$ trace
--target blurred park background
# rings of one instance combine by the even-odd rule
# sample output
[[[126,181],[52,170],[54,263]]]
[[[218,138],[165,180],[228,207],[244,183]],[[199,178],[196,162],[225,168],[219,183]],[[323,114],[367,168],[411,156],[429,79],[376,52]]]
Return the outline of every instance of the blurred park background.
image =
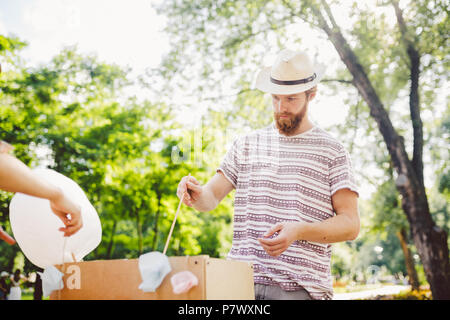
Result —
[[[327,73],[310,108],[312,120],[340,140],[350,152],[360,188],[361,231],[356,241],[333,244],[332,269],[336,294],[380,288],[387,285],[404,285],[409,289],[389,299],[429,299],[433,295],[445,296],[435,284],[441,279],[450,280],[450,275],[438,275],[438,259],[430,258],[430,250],[436,250],[448,264],[450,179],[449,162],[450,117],[449,98],[449,40],[448,1],[408,0],[403,1],[373,0],[356,1],[282,0],[248,1],[244,0],[88,1],[21,0],[0,2],[0,139],[14,145],[14,155],[32,168],[49,167],[73,179],[81,186],[99,214],[103,230],[102,243],[84,260],[135,258],[147,251],[162,250],[178,203],[176,188],[180,179],[190,173],[204,184],[213,176],[234,137],[272,122],[271,98],[251,88],[254,77],[260,66],[270,64],[280,49],[306,50],[318,61],[327,65]],[[233,192],[213,212],[201,213],[182,206],[167,255],[207,255],[225,258],[232,240]],[[1,242],[0,270],[12,274],[17,268],[26,276],[32,275],[30,281],[23,280],[24,298],[33,298],[36,268],[24,257],[19,247]],[[0,225],[11,234],[8,206],[13,194],[0,191]],[[425,190],[418,205],[414,197],[405,199],[405,179],[418,182],[412,190]],[[432,246],[415,233],[420,228],[438,234]],[[403,153],[409,157],[412,170],[402,176],[398,170],[405,158],[391,156]],[[376,112],[381,104],[386,116],[382,120]],[[372,95],[365,95],[368,83],[375,89]],[[407,203],[428,209],[415,212]],[[382,131],[390,123],[394,131]]]

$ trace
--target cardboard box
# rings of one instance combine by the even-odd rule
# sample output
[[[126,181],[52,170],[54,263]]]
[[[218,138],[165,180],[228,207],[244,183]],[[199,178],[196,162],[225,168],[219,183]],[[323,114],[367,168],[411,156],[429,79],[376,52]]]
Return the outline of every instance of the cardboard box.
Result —
[[[198,256],[168,257],[172,270],[165,278],[156,292],[144,292],[138,288],[142,281],[138,265],[138,259],[104,260],[68,263],[56,267],[64,273],[64,288],[51,294],[50,299],[55,300],[254,300],[253,266],[249,263],[237,261],[212,258],[206,255]],[[185,293],[177,295],[173,293],[170,279],[173,274],[187,270],[191,271],[199,279],[199,284]]]

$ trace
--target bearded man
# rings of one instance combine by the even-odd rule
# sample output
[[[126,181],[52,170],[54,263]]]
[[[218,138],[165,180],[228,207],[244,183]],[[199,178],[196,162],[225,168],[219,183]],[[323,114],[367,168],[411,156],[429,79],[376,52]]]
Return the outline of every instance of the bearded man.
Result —
[[[357,199],[358,193],[354,177],[350,156],[341,143],[308,119],[308,109],[317,92],[317,86],[323,74],[323,68],[312,63],[306,53],[283,50],[278,56],[274,64],[261,70],[256,79],[256,87],[262,91],[271,94],[274,114],[274,123],[267,127],[256,131],[235,140],[216,173],[207,184],[202,185],[192,176],[183,177],[178,186],[177,195],[187,205],[203,212],[213,210],[230,191],[236,188],[234,206],[233,241],[227,258],[252,262],[254,267],[255,298],[263,300],[294,300],[333,299],[331,268],[331,243],[353,240],[357,237],[360,227]]]

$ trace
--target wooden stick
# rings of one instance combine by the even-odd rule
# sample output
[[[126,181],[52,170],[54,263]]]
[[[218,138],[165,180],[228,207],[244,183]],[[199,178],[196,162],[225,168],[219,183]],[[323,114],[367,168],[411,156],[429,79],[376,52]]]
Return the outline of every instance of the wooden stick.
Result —
[[[177,217],[183,200],[184,198],[185,193],[183,193],[182,198],[181,196],[180,200],[175,216],[169,233],[168,237],[166,241],[165,247],[163,253],[165,255],[167,250],[170,239],[172,234]]]

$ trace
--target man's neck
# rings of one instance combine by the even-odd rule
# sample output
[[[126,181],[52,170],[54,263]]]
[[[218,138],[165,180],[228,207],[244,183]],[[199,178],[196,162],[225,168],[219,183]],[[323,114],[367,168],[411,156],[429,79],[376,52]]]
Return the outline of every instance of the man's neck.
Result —
[[[293,132],[289,134],[286,134],[282,132],[279,133],[286,136],[294,136],[305,132],[309,130],[314,126],[312,122],[306,117],[305,117],[300,124],[297,129]]]

